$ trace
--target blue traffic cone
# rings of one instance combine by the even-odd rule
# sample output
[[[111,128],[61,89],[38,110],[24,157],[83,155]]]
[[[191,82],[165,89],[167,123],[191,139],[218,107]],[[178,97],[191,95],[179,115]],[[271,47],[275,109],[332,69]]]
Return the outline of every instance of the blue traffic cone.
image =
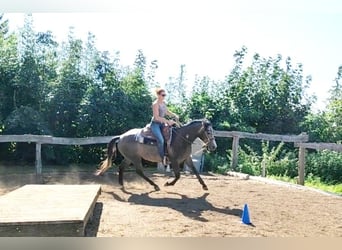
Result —
[[[242,223],[247,224],[251,224],[249,214],[248,206],[246,203],[244,206],[242,217]]]

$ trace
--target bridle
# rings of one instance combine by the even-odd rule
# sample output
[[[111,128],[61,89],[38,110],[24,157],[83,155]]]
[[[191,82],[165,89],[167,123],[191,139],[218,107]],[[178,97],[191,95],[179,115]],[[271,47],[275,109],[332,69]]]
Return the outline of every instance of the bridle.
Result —
[[[203,129],[204,131],[204,135],[206,136],[207,142],[203,144],[203,148],[206,148],[209,144],[210,143],[215,140],[215,139],[212,127],[210,125],[209,129],[207,128],[208,129],[204,128],[207,126],[203,123],[205,122],[202,122],[202,126],[200,130],[200,132],[201,134]]]
[[[199,131],[199,135],[200,134],[204,132],[205,137],[206,135],[207,142],[205,142],[202,140],[204,144],[203,145],[202,149],[195,153],[193,154],[196,154],[203,150],[207,148],[210,142],[211,143],[215,139],[212,127],[210,126],[209,132],[207,128],[206,130],[206,125],[203,121],[202,124],[202,125]],[[181,139],[190,144],[193,144],[193,142],[192,142],[180,134],[175,130],[173,132],[177,134]],[[182,126],[180,122],[178,120],[177,122],[177,126],[180,127]]]

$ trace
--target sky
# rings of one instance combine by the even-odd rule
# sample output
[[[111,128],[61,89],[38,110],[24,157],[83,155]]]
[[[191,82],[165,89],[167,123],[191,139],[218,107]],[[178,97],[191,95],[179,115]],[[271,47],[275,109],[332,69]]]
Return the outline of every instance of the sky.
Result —
[[[61,0],[57,1],[29,0],[1,0],[0,10],[9,21],[12,31],[23,25],[24,13],[33,13],[35,31],[52,31],[58,41],[65,41],[70,26],[75,27],[75,35],[85,40],[89,31],[96,36],[96,45],[99,50],[113,52],[120,51],[121,64],[132,65],[138,49],[142,50],[148,61],[157,60],[159,66],[156,77],[161,84],[165,83],[170,76],[175,77],[179,74],[180,64],[185,64],[187,83],[193,82],[195,75],[208,76],[214,80],[223,80],[230,72],[234,63],[233,54],[243,46],[248,47],[248,56],[258,53],[263,57],[282,55],[284,59],[289,56],[294,64],[303,63],[304,75],[311,75],[312,79],[309,94],[315,94],[318,99],[315,109],[323,109],[329,95],[328,91],[334,83],[338,68],[342,63],[342,1],[338,0],[199,0],[163,0]]]

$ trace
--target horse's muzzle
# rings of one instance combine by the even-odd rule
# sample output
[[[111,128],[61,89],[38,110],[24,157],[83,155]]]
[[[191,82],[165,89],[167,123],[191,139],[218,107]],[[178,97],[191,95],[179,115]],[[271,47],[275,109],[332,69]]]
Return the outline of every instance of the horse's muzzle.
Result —
[[[216,150],[217,146],[217,145],[215,140],[212,140],[208,143],[207,148],[210,152],[211,152]]]

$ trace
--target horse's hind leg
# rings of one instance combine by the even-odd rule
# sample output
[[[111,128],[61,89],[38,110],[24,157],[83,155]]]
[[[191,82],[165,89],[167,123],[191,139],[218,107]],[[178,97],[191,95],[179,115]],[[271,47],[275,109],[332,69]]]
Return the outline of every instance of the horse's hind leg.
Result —
[[[186,164],[191,168],[193,172],[196,176],[198,180],[202,186],[202,187],[204,190],[208,190],[208,188],[199,174],[193,163],[192,158],[189,156],[186,160]]]
[[[155,190],[158,191],[160,190],[159,186],[156,184],[149,178],[144,174],[143,170],[143,166],[141,162],[141,159],[138,160],[138,159],[133,162],[133,163],[136,168],[136,173],[149,183],[150,185],[154,186]]]
[[[124,168],[127,166],[128,167],[130,163],[127,159],[125,159],[120,163],[119,168],[119,178],[118,176],[119,183],[122,187],[123,185],[123,176]]]

